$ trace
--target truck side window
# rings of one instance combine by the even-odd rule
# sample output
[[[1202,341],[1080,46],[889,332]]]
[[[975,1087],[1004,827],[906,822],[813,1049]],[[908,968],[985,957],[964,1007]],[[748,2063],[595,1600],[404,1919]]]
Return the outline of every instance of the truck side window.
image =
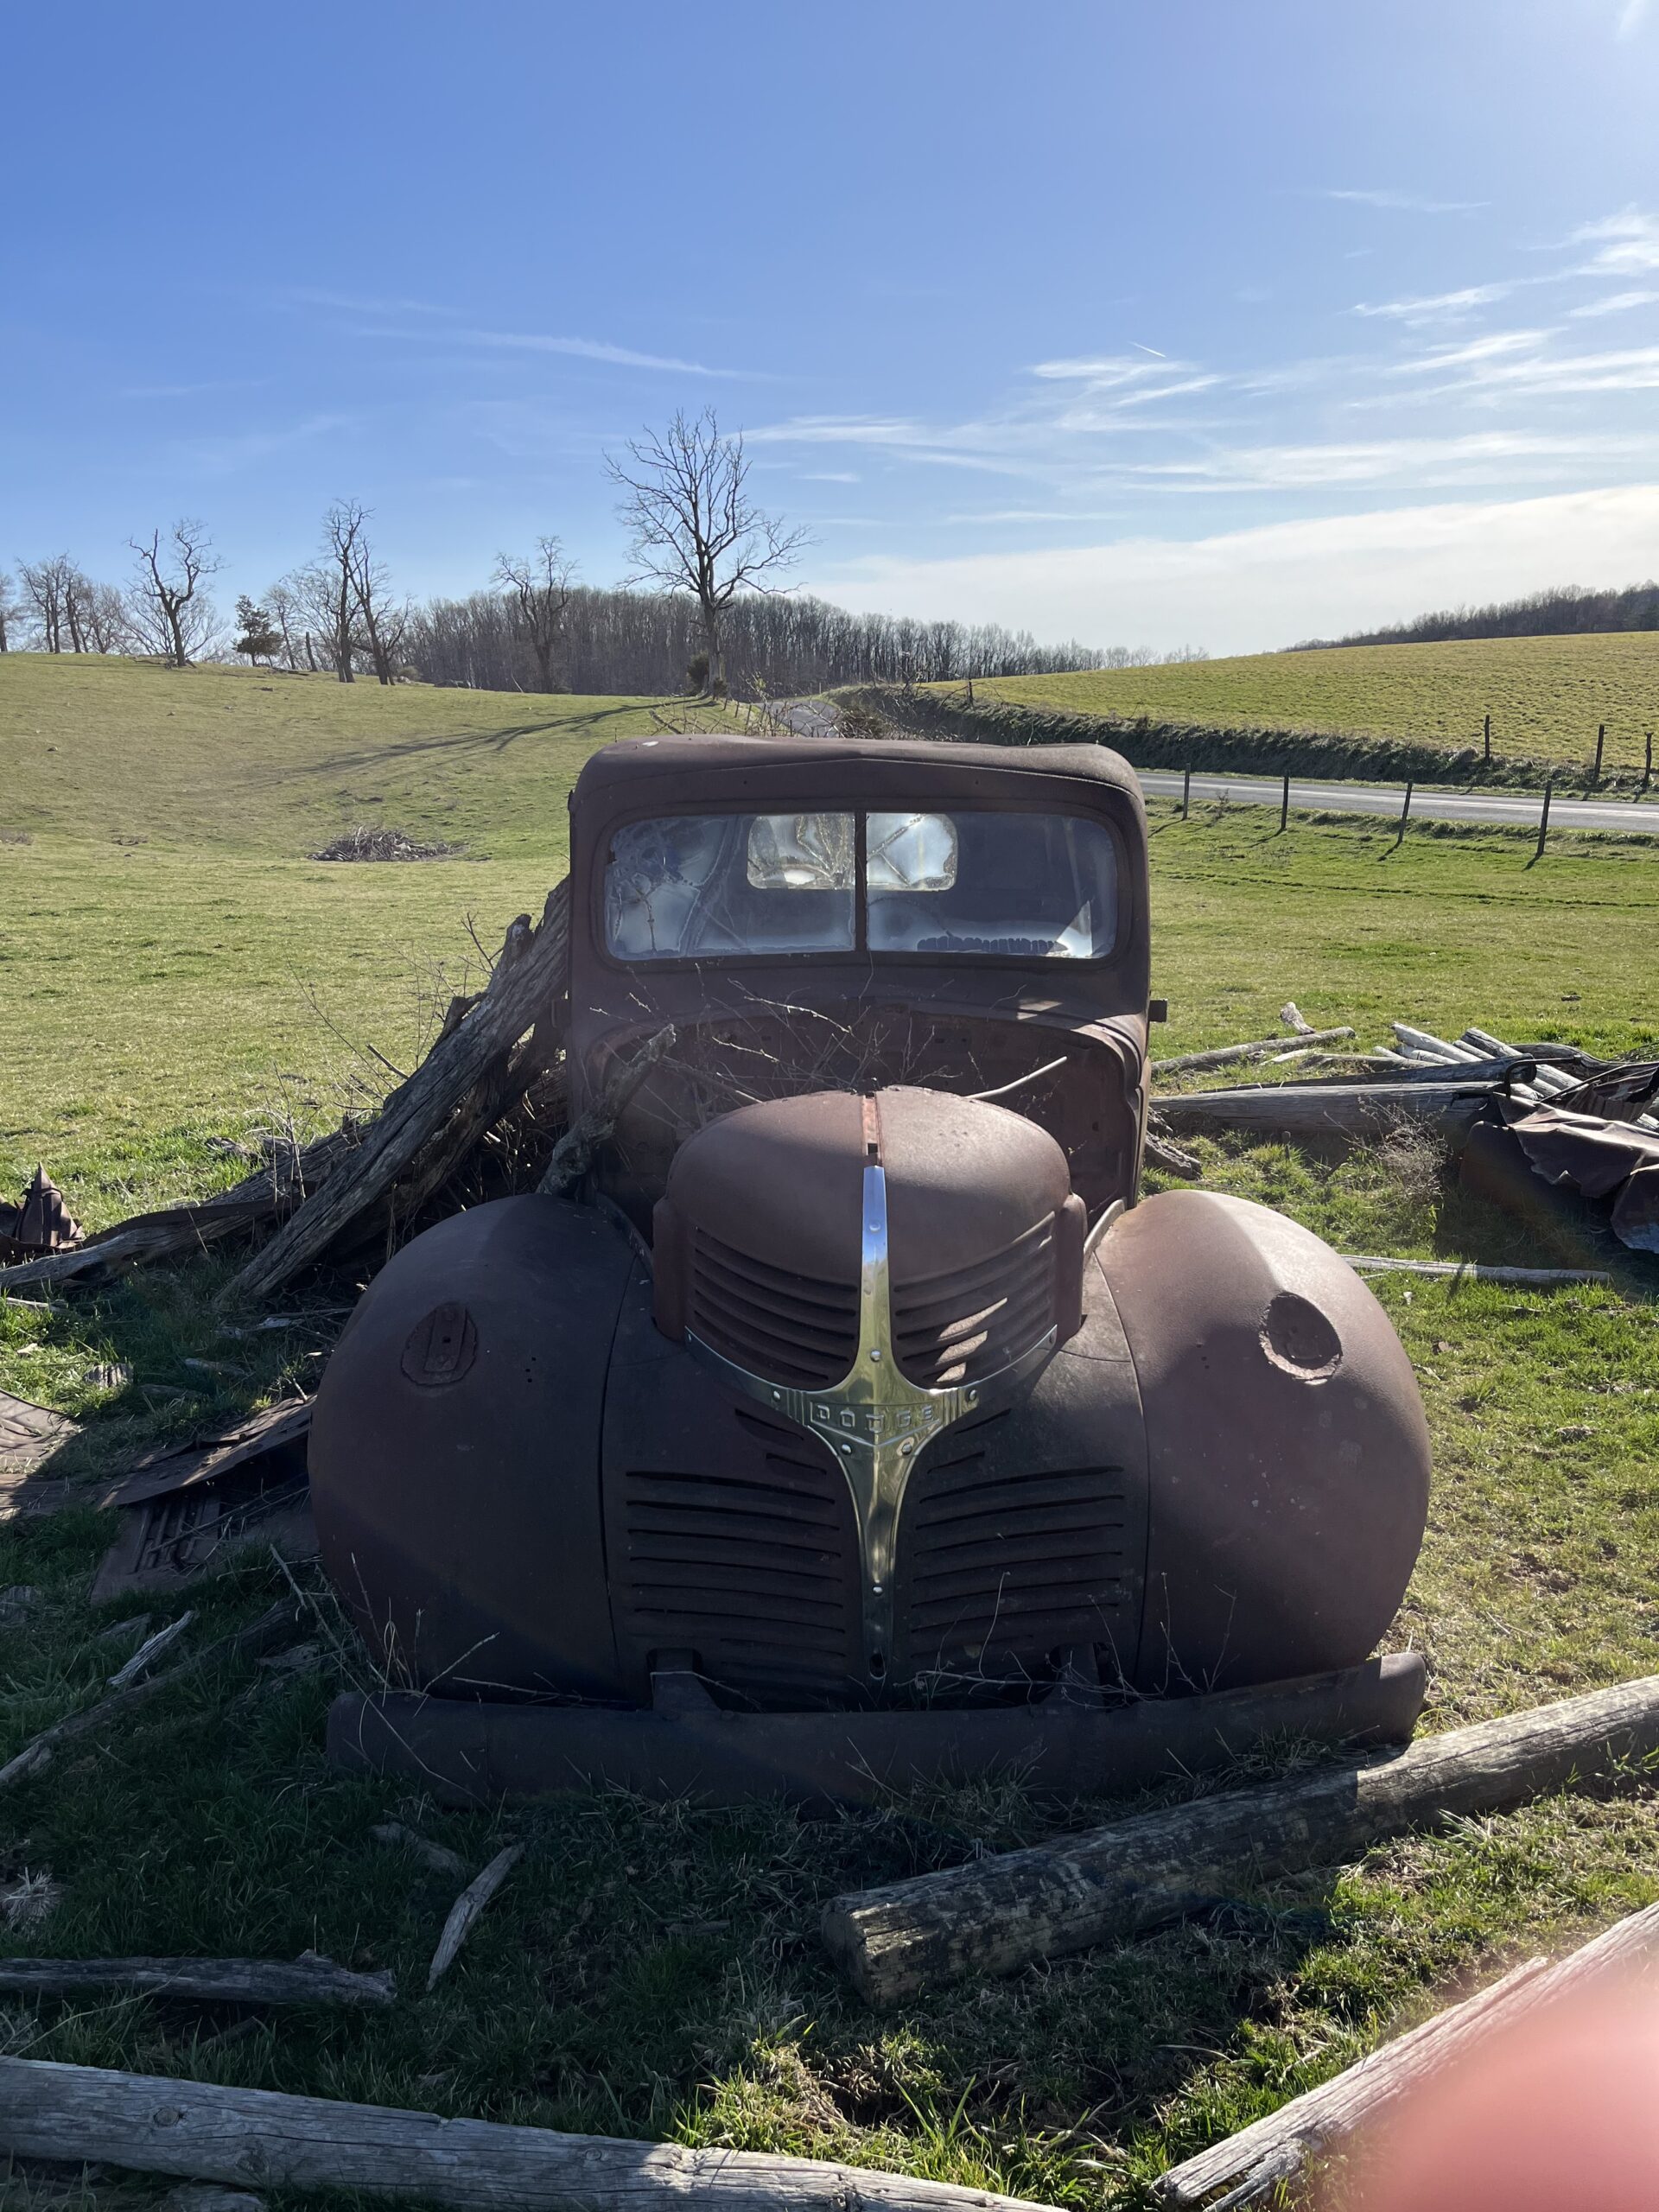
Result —
[[[604,884],[606,937],[610,955],[624,961],[706,959],[796,952],[850,951],[855,947],[855,817],[849,813],[793,816],[728,815],[667,817],[623,825],[613,836]]]
[[[871,814],[868,819],[868,946],[873,952],[1098,959],[1110,955],[1116,940],[1117,898],[1116,851],[1110,833],[1097,822],[1052,814],[961,810],[950,816]]]

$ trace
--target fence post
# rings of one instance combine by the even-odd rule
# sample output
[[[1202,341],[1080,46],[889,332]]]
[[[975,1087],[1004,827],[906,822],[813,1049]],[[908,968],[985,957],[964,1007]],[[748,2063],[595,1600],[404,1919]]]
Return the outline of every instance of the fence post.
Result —
[[[1408,819],[1414,785],[1413,781],[1408,779],[1405,787],[1405,794],[1399,822],[1395,842],[1396,848],[1402,841]]]
[[[1543,798],[1535,861],[1542,856],[1546,844],[1553,791],[1553,776],[1548,778]]]
[[[1183,772],[1182,819],[1189,819],[1192,773],[1190,765]],[[1651,751],[1651,737],[1649,735],[1649,747],[1650,765]]]
[[[1484,715],[1483,744],[1484,762],[1490,763],[1491,759],[1491,721],[1490,710]]]
[[[1281,817],[1279,828],[1281,834],[1287,830],[1290,795],[1290,772],[1287,771],[1283,773]]]
[[[1598,787],[1601,780],[1605,744],[1605,723],[1599,723],[1592,783]]]

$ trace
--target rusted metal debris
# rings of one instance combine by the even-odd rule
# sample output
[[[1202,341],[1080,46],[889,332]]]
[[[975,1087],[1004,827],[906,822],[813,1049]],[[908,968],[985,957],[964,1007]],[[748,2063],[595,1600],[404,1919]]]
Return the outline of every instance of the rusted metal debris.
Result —
[[[15,1206],[0,1203],[0,1263],[23,1262],[79,1244],[85,1233],[70,1214],[62,1194],[47,1174],[43,1166],[39,1164],[21,1203]]]

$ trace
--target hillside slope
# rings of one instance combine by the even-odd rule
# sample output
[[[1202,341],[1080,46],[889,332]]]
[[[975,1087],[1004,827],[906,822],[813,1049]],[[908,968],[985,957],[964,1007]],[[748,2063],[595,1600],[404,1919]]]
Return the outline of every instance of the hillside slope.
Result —
[[[975,684],[976,695],[1105,715],[1426,740],[1458,747],[1481,745],[1483,715],[1491,714],[1494,755],[1582,762],[1593,753],[1598,722],[1607,724],[1605,766],[1641,768],[1645,732],[1659,726],[1659,632],[1334,648],[1063,676],[998,679]]]
[[[214,667],[177,671],[115,658],[10,653],[0,658],[0,831],[55,832],[302,856],[359,822],[385,823],[497,857],[563,849],[565,797],[583,760],[601,744],[652,728],[647,702],[340,683],[326,677]]]

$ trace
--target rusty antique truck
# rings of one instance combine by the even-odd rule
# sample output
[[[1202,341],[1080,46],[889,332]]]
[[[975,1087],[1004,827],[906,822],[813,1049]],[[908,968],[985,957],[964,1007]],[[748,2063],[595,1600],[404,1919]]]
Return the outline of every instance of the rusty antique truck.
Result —
[[[1133,771],[1105,748],[694,737],[626,741],[593,756],[572,793],[568,999],[559,1006],[571,1116],[598,1112],[610,1129],[576,1191],[486,1203],[438,1224],[396,1255],[364,1295],[322,1384],[310,1452],[325,1566],[383,1669],[384,1693],[341,1699],[330,1721],[335,1758],[421,1773],[457,1790],[530,1790],[608,1779],[641,1789],[838,1798],[1014,1761],[1040,1783],[1096,1789],[1220,1757],[1281,1728],[1329,1738],[1408,1735],[1423,1692],[1419,1658],[1371,1656],[1407,1587],[1426,1522],[1429,1446],[1415,1378],[1387,1316],[1349,1266],[1306,1230],[1255,1204],[1190,1189],[1143,1198],[1151,960],[1147,821]]]

